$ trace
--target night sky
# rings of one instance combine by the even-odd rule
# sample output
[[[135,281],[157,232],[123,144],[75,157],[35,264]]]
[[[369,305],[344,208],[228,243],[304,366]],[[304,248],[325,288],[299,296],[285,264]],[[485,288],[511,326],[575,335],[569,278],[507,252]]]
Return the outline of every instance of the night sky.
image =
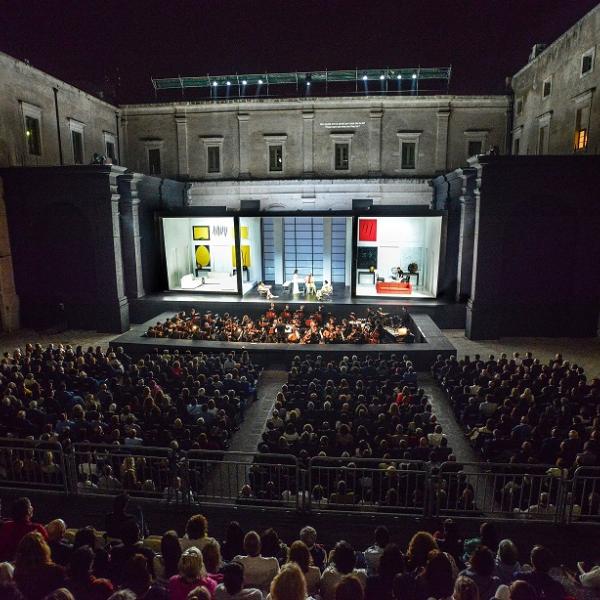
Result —
[[[430,66],[453,66],[453,75],[450,90],[454,93],[503,93],[505,78],[524,65],[534,42],[551,42],[597,4],[597,0],[445,0],[440,1],[314,0],[201,0],[185,2],[84,1],[16,1],[4,3],[0,15],[0,49],[60,78],[93,92],[107,86],[105,81],[120,78],[118,101],[126,102],[155,100],[150,77],[289,71],[331,69]]]

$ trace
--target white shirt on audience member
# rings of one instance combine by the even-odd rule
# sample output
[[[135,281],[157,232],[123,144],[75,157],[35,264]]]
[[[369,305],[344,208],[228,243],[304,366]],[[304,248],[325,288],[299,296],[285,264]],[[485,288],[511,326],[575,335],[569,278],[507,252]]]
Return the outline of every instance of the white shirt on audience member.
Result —
[[[247,555],[245,556],[238,555],[233,560],[239,562],[244,565],[244,587],[256,587],[265,593],[269,591],[271,582],[279,571],[279,564],[276,558],[272,557],[252,556]]]

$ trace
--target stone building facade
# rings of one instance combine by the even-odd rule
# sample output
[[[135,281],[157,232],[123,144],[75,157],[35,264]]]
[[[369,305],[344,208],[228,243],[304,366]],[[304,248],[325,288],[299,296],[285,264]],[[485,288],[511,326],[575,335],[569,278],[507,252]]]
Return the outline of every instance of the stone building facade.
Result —
[[[0,80],[2,84],[0,91],[0,167],[19,166],[51,166],[81,164],[89,164],[94,153],[112,156],[116,164],[120,161],[119,109],[112,105],[8,55],[0,53]]]
[[[506,121],[509,104],[505,96],[478,96],[468,97],[441,96],[437,97],[381,97],[266,99],[242,99],[219,102],[209,102],[130,105],[121,106],[128,167],[137,171],[172,178],[199,180],[233,180],[320,178],[425,177],[463,165],[470,153],[485,152],[492,144],[503,151],[506,139]]]
[[[511,78],[514,95],[514,111],[512,135],[512,153],[516,155],[551,154],[600,154],[600,106],[598,97],[600,81],[600,4],[540,53],[534,50],[532,60]]]

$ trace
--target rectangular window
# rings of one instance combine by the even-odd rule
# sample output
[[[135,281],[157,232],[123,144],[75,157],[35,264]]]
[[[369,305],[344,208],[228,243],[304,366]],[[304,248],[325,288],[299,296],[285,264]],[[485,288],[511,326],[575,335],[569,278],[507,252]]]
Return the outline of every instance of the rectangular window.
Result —
[[[578,109],[577,108],[574,141],[574,152],[583,152],[587,149],[588,139],[589,113],[590,109],[589,105]]]
[[[279,172],[283,171],[283,145],[269,145],[269,171],[275,172]]]
[[[520,138],[515,138],[513,144],[513,154],[515,155],[519,155],[520,147]]]
[[[581,60],[581,70],[580,72],[582,76],[587,74],[593,70],[594,64],[594,53],[595,55],[594,47],[583,54]]]
[[[548,141],[548,126],[546,125],[539,128],[538,147],[538,155],[542,155],[547,153]]]
[[[31,155],[41,156],[41,146],[40,123],[39,119],[29,116],[25,116],[25,130],[28,152]]]
[[[220,162],[220,146],[207,146],[207,169],[208,173],[218,173],[221,171]]]
[[[482,152],[482,141],[480,140],[470,140],[468,143],[468,155],[469,157],[477,155],[480,155]]]
[[[548,79],[543,82],[543,84],[542,97],[545,98],[549,97],[551,93],[552,83],[551,79]]]
[[[335,170],[349,170],[349,143],[335,143]]]
[[[71,136],[73,155],[73,160],[75,164],[83,164],[84,159],[83,142],[83,132],[73,129],[71,131]]]
[[[113,142],[107,141],[106,144],[106,156],[110,159],[113,164],[116,164],[116,160],[115,145]]]
[[[150,175],[157,175],[161,173],[161,153],[159,148],[149,148],[148,151],[148,169]]]
[[[523,102],[522,98],[518,98],[516,101],[516,115],[519,116],[522,114],[523,108]]]
[[[416,169],[416,142],[402,142],[401,147],[401,169]]]

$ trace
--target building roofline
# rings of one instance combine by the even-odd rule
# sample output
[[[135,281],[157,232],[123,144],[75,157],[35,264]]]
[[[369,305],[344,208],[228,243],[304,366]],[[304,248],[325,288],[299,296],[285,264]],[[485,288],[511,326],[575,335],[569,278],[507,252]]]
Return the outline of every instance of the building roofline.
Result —
[[[283,105],[295,105],[310,108],[322,105],[334,105],[340,103],[366,104],[370,107],[383,107],[387,105],[434,105],[447,106],[453,102],[479,102],[483,101],[496,102],[500,105],[508,105],[510,94],[496,94],[494,95],[439,95],[417,96],[345,96],[270,98],[234,98],[227,100],[205,100],[137,103],[129,104],[120,104],[119,108],[125,111],[143,109],[192,109],[196,107],[212,107],[224,109],[242,105],[254,106]]]
[[[21,65],[49,79],[63,87],[82,94],[97,102],[101,103],[115,111],[119,111],[119,107],[89,92],[87,92],[76,86],[62,80],[20,59],[10,55],[4,52],[0,51],[0,60],[4,59],[8,61],[12,61]]]
[[[536,62],[553,47],[563,40],[569,33],[592,15],[596,11],[600,11],[600,3],[599,3],[579,19],[568,29],[552,42],[545,47],[536,57],[529,61],[515,73],[511,76],[511,80],[518,76]]]

